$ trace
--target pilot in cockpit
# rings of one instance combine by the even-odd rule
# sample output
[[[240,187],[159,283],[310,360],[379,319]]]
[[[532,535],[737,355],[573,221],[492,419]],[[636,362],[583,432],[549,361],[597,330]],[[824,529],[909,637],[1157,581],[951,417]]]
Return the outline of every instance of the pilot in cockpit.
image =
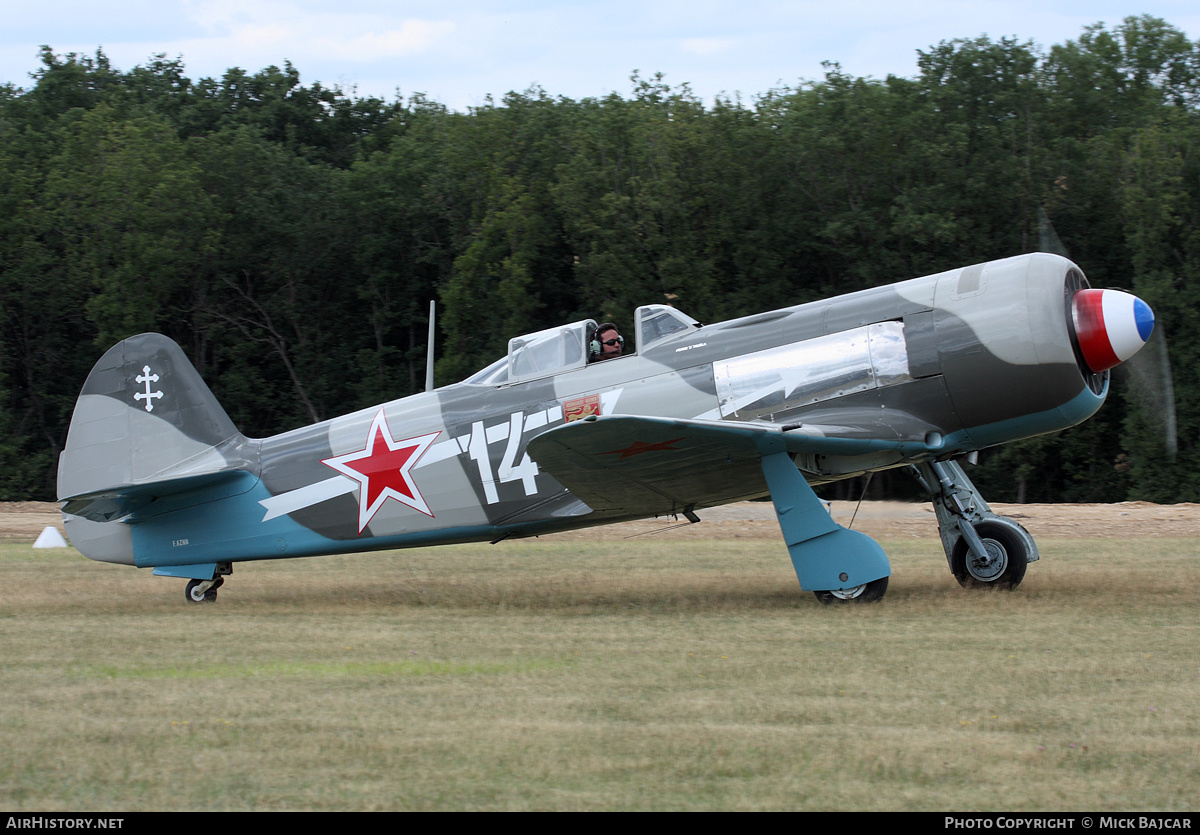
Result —
[[[596,362],[614,358],[622,355],[624,342],[615,325],[611,323],[603,323],[598,326],[589,344],[589,362]]]

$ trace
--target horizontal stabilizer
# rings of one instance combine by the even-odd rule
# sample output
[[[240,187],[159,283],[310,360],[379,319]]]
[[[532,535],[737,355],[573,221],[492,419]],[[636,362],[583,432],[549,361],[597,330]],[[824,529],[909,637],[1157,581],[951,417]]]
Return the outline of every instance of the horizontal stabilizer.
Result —
[[[76,496],[63,500],[61,512],[99,522],[122,519],[131,515],[151,503],[179,497],[194,491],[207,491],[219,485],[228,485],[230,489],[214,491],[206,494],[204,501],[209,501],[244,492],[252,486],[244,482],[245,471],[228,469],[223,471],[155,481],[144,484],[115,486],[105,490]]]

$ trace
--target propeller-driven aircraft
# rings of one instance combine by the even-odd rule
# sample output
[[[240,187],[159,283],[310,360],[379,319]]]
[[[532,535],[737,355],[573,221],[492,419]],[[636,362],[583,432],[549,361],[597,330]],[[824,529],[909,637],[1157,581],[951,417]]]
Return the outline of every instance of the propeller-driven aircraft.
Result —
[[[672,307],[651,304],[635,310],[632,351],[602,361],[596,322],[586,320],[511,339],[507,355],[464,381],[268,438],[249,439],[238,431],[178,345],[162,335],[144,334],[121,341],[99,360],[82,387],[59,466],[58,489],[68,537],[91,559],[153,569],[154,574],[185,579],[188,601],[210,602],[236,562],[523,537],[647,517],[681,515],[694,522],[704,508],[769,496],[801,586],[826,602],[878,600],[892,571],[881,547],[868,536],[835,523],[812,486],[889,468],[910,466],[931,497],[951,572],[964,587],[1014,589],[1039,551],[1020,523],[994,514],[960,466],[980,449],[1066,428],[1095,414],[1109,391],[1109,369],[1132,356],[1148,339],[1155,320],[1147,304],[1122,291],[1090,289],[1081,269],[1064,257],[1042,253],[984,263],[882,287],[706,326]]]

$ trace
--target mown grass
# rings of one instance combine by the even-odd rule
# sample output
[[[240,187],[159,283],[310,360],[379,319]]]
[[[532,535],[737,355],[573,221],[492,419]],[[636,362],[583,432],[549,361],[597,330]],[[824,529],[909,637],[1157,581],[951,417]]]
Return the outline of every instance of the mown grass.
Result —
[[[1195,810],[1200,783],[1200,561],[1196,542],[1177,540],[1046,540],[1021,589],[1011,594],[968,593],[953,583],[935,539],[885,542],[895,571],[886,600],[872,607],[824,607],[798,587],[779,541],[671,541],[668,535],[619,543],[520,542],[237,566],[215,606],[187,606],[180,582],[87,561],[73,551],[33,551],[26,545],[0,545],[0,807],[10,810],[299,809],[584,809]]]

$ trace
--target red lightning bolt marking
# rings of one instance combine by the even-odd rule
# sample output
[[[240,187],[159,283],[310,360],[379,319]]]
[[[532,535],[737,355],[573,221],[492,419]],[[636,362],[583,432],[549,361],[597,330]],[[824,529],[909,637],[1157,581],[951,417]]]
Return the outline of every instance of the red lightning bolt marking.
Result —
[[[359,535],[387,499],[391,498],[430,517],[434,516],[412,478],[411,469],[440,432],[433,433],[399,441],[394,441],[382,408],[372,422],[365,448],[360,451],[325,459],[321,462],[360,483]]]

